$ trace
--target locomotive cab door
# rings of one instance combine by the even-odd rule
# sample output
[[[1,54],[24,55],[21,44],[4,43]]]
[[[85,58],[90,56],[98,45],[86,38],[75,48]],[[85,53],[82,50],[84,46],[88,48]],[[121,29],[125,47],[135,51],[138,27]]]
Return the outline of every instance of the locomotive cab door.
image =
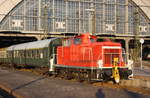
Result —
[[[103,53],[104,67],[110,68],[110,71],[105,73],[107,74],[107,76],[111,78],[112,78],[115,83],[119,83],[120,82],[120,78],[119,69],[118,68],[120,67],[121,53],[120,55],[121,51],[121,47],[117,46],[104,46],[103,49]],[[111,73],[112,71],[112,75]]]
[[[112,47],[114,46],[110,47],[112,46],[106,46],[108,47],[103,47],[103,55],[104,67],[113,67],[114,65],[114,58],[118,58],[118,65],[119,67],[120,57],[120,48],[122,47]]]
[[[54,65],[57,64],[57,47],[62,45],[62,43],[61,39],[56,39],[50,43],[49,48],[49,68],[50,66],[49,71],[54,71]]]

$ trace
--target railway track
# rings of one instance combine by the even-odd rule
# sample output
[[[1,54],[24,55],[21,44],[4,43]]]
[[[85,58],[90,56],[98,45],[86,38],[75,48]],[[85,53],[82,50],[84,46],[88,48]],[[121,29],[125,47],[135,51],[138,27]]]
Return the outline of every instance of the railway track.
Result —
[[[80,81],[77,79],[69,79],[62,76],[49,75],[46,71],[46,67],[45,69],[36,69],[32,70],[34,69],[30,69],[22,68],[24,69],[20,68],[22,69],[15,69],[21,71],[26,71],[31,72],[35,74],[41,75],[46,77],[55,78],[64,79],[69,81],[67,82],[82,82],[83,84],[87,84],[92,85],[98,87],[103,87],[117,89],[122,89],[131,91],[136,93],[149,95],[150,93],[150,89],[138,87],[132,87],[126,86],[119,84],[115,84],[111,81],[109,81],[101,82],[103,81],[99,82],[101,81],[95,82],[97,81],[93,82],[90,82],[90,83],[86,81]],[[139,79],[145,79],[150,80],[150,77],[144,76],[140,76],[136,75],[135,77],[134,75],[134,78]]]
[[[97,88],[104,88],[112,90],[111,92],[119,91],[132,92],[134,92],[131,94],[136,94],[149,96],[150,92],[150,90],[149,89],[139,88],[129,87],[123,86],[119,84],[114,84],[111,82],[95,82],[90,84],[85,81],[82,81],[82,83],[78,83],[78,80],[74,79],[66,80],[66,78],[64,77],[57,76],[59,77],[57,77],[54,75],[49,76],[46,72],[46,68],[44,69],[38,69],[22,68],[15,68],[15,69],[11,67],[2,67],[0,66],[1,68],[0,69],[6,70],[10,70],[10,72],[15,72],[14,76],[15,74],[15,76],[22,75],[18,73],[26,73],[27,76],[28,74],[30,78],[31,74],[35,75],[36,73],[36,76],[40,77],[44,77],[44,79],[52,81],[53,81],[57,82],[54,80],[65,81],[67,82],[64,84],[78,84],[82,85],[82,84],[86,86]],[[54,82],[50,83],[48,81],[49,85],[54,84],[52,83]],[[5,75],[3,74],[6,72],[8,71],[3,71],[5,72],[1,74]],[[29,82],[25,83],[25,84],[29,84],[27,83]],[[11,76],[12,78],[13,73]],[[35,91],[34,91],[35,93],[37,92]],[[21,80],[22,81],[25,79]],[[75,88],[70,88],[73,89]],[[32,81],[34,81],[33,79]],[[18,83],[20,83],[19,81]],[[16,85],[18,85],[17,83]],[[71,85],[70,87],[72,87]],[[128,96],[127,94],[126,96]],[[147,98],[146,96],[145,98]],[[8,73],[7,74],[8,76]],[[25,80],[26,82],[26,79]],[[13,81],[12,82],[13,84]],[[38,85],[39,87],[39,84]]]
[[[116,89],[123,89],[131,91],[136,93],[145,94],[149,95],[150,93],[150,89],[133,87],[124,86],[119,84],[114,84],[114,83],[109,81],[101,82],[93,82],[89,84],[87,81],[78,81],[78,79],[74,78],[76,79],[69,79],[64,76],[49,75],[47,71],[47,68],[20,68],[22,67],[15,68],[8,65],[7,68],[6,65],[4,65],[0,65],[0,67],[4,67],[5,66],[5,68],[13,69],[14,70],[20,71],[31,72],[38,75],[41,75],[48,78],[55,78],[64,79],[68,81],[69,82],[82,82],[83,84],[87,84],[92,85],[98,87],[104,87]],[[144,76],[136,76],[138,75],[134,76],[134,78],[139,79],[146,79],[150,80],[150,77]]]

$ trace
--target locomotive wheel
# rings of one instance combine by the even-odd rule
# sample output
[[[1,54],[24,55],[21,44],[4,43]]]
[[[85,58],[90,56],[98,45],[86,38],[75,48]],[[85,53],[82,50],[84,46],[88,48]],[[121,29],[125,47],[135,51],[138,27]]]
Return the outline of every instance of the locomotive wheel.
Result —
[[[58,76],[60,73],[58,69],[55,69],[55,71],[53,75],[54,77],[58,77]]]
[[[61,78],[63,79],[67,79],[67,73],[64,69],[64,71],[62,71]]]
[[[81,73],[79,71],[77,75],[77,80],[78,82],[82,82],[82,80]]]
[[[91,73],[92,72],[88,71],[86,76],[86,80],[88,83],[92,83],[91,80]]]
[[[69,71],[66,71],[65,75],[65,79],[70,80],[72,79],[71,74],[72,73],[68,70]]]

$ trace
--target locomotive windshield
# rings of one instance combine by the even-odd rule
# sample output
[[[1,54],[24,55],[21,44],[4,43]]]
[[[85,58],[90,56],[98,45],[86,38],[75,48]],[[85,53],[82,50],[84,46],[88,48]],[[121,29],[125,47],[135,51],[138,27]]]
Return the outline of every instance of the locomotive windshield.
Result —
[[[81,44],[81,38],[75,38],[74,40],[74,44]]]
[[[69,39],[64,39],[62,43],[63,43],[63,46],[70,46],[71,44],[71,40]]]

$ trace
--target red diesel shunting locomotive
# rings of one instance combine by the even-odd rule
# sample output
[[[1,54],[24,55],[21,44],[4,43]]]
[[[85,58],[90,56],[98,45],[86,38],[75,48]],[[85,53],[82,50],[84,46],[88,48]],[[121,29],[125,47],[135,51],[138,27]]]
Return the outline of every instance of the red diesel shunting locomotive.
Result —
[[[129,68],[132,66],[127,65],[124,60],[123,57],[122,48],[120,43],[111,42],[111,41],[100,42],[96,42],[97,39],[96,36],[93,36],[88,33],[77,36],[73,38],[67,39],[63,41],[63,46],[58,46],[57,49],[57,63],[55,66],[56,70],[59,71],[63,68],[65,69],[65,73],[70,74],[70,75],[75,72],[77,72],[79,76],[80,79],[87,77],[89,81],[90,80],[105,80],[112,79],[117,83],[123,78],[127,78],[132,74],[132,70]]]
[[[72,38],[66,39],[54,38],[43,40],[31,42],[15,45],[13,45],[9,47],[4,51],[0,51],[0,63],[4,63],[16,66],[29,67],[29,66],[38,67],[44,67],[49,68],[50,74],[52,74],[64,76],[67,78],[76,78],[80,80],[86,80],[90,82],[92,80],[112,80],[117,83],[119,83],[120,79],[124,79],[122,78],[128,79],[129,76],[132,76],[132,62],[130,61],[126,62],[124,58],[125,55],[120,43],[110,42],[112,41],[99,42],[95,41],[97,40],[96,36],[93,36],[87,33]]]

